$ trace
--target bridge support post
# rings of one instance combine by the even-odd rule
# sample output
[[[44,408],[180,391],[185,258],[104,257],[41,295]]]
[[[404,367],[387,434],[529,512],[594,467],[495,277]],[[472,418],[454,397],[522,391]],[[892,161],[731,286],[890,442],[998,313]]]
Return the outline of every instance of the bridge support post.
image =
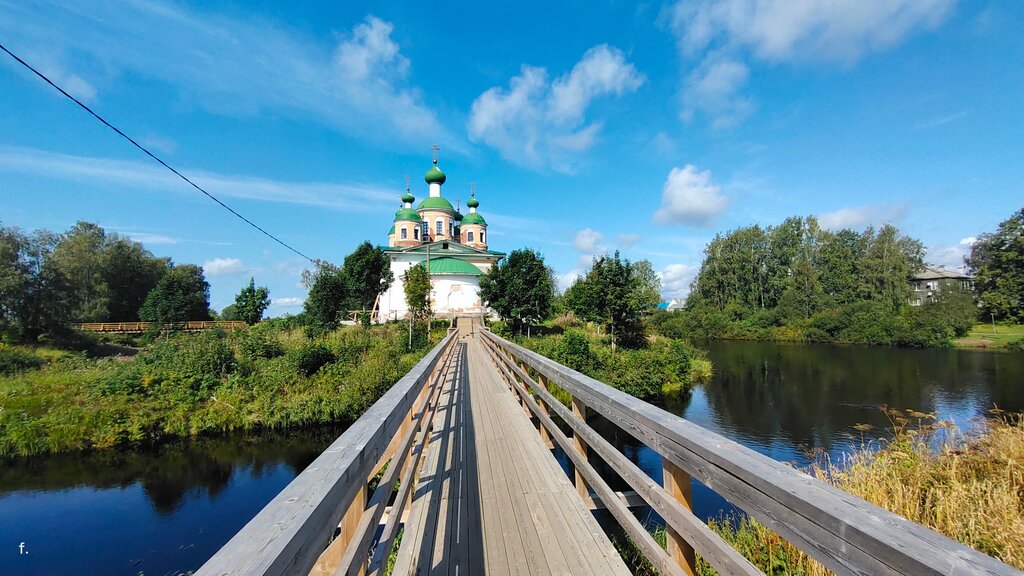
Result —
[[[553,448],[553,442],[549,432],[542,421],[539,426],[540,437],[548,448]],[[545,401],[535,394],[534,396],[541,411],[544,415],[550,417],[549,409]],[[538,374],[536,380],[539,386],[545,389],[549,388],[547,386],[546,380],[543,375]]]
[[[578,469],[574,474],[576,487],[579,494],[585,501],[590,497],[589,493],[589,489],[584,479]],[[579,399],[572,397],[571,406],[574,416],[578,417],[582,422],[586,423],[586,405]],[[584,459],[588,458],[587,454],[588,448],[586,443],[579,434],[574,431],[573,438],[575,449],[581,454]]]
[[[663,486],[668,493],[685,508],[692,511],[692,489],[691,476],[668,460],[663,458]],[[669,556],[682,567],[685,574],[692,576],[696,575],[696,562],[694,548],[678,533],[670,527],[666,527],[666,550]]]

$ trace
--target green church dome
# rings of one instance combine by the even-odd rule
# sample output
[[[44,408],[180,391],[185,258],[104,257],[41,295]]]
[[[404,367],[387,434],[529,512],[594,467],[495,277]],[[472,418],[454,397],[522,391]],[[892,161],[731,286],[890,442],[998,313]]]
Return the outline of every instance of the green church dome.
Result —
[[[429,184],[444,184],[446,180],[445,174],[439,169],[435,163],[431,168],[425,175],[425,181]]]
[[[414,221],[418,222],[423,221],[417,211],[411,208],[401,208],[396,212],[394,221],[400,221],[404,220],[409,221]]]
[[[388,233],[388,235],[390,235],[395,234],[396,230],[395,225],[392,225]]]
[[[427,197],[418,205],[417,209],[420,210],[430,209],[448,211],[454,213],[454,208],[448,200],[442,197]]]
[[[486,221],[479,213],[473,212],[474,213],[467,214],[462,221],[462,225],[471,224],[486,225]]]
[[[459,212],[455,211],[454,218],[456,222],[461,222],[465,216]]]
[[[402,196],[401,199],[403,203],[411,203],[415,201],[415,197],[407,190]]]
[[[467,202],[467,207],[471,208],[475,208],[479,206],[479,201],[473,195]]]

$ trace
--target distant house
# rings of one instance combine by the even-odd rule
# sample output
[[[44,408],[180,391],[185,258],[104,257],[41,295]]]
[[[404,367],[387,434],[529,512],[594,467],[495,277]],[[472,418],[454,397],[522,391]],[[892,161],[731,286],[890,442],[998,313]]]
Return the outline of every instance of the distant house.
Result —
[[[666,307],[666,311],[673,312],[678,311],[683,309],[685,305],[685,300],[671,299]]]
[[[958,287],[965,290],[973,290],[973,278],[957,270],[948,270],[941,266],[937,267],[926,266],[922,271],[911,276],[910,283],[913,293],[911,297],[911,305],[918,306],[926,303],[935,296],[940,289],[951,287]]]

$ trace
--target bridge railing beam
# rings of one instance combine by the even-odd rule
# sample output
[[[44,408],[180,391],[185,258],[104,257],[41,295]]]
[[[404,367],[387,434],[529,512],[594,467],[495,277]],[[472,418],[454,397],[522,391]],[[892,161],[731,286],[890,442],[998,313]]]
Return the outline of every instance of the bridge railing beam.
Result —
[[[546,384],[559,387],[659,454],[666,462],[715,491],[837,574],[862,575],[1021,575],[1019,571],[995,559],[929,529],[905,519],[661,409],[486,331],[482,332],[488,345],[501,353],[494,356],[510,358],[507,369],[525,382],[534,382],[517,364],[524,363],[530,371],[546,378]],[[715,554],[729,555],[714,541],[703,541],[707,527],[689,525],[684,493],[670,496],[670,505],[661,500],[667,493],[662,485],[653,490],[628,466],[615,456],[623,454],[609,445],[576,415],[563,413],[549,398],[549,407],[588,442],[592,450],[601,445],[601,455],[676,531],[722,574],[747,573],[748,566],[718,567]],[[666,465],[673,485],[686,483],[685,478]],[[563,448],[572,460],[576,450]],[[682,523],[672,524],[673,516]],[[597,489],[594,478],[590,487]],[[534,390],[543,395],[539,385]]]

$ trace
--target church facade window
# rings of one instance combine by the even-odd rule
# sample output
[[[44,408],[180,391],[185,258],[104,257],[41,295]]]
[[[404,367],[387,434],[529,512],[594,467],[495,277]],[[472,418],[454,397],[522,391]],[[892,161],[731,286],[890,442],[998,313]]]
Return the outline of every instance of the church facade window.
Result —
[[[482,230],[480,233],[480,242],[485,244],[484,233]]]
[[[467,234],[467,241],[469,242],[473,242],[474,237],[474,233],[472,231],[468,231]]]
[[[439,219],[437,219],[435,229],[437,234],[439,235],[443,233],[443,220]]]
[[[417,227],[418,228],[414,228],[414,238],[415,240],[419,240],[420,236],[419,232],[419,228]]]
[[[401,238],[402,240],[406,240],[408,234],[407,229],[406,227],[402,227],[400,232]]]

